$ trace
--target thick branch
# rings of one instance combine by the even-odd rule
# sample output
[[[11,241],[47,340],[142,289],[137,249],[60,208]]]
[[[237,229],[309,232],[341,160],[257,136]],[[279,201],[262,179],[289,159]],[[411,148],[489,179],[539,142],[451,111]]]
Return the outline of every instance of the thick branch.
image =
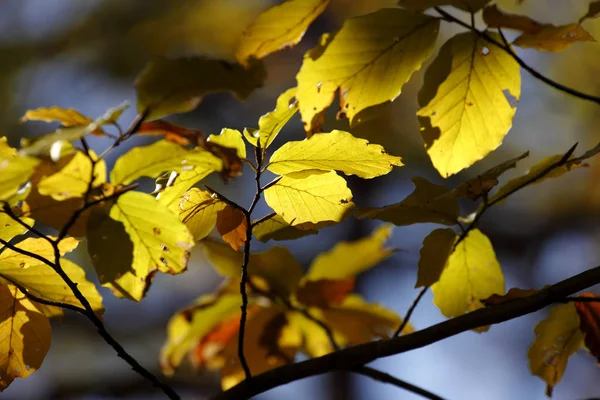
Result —
[[[385,340],[366,343],[331,353],[327,355],[298,363],[277,368],[254,377],[251,382],[245,381],[213,398],[216,400],[248,398],[282,385],[308,377],[336,370],[345,370],[368,363],[380,358],[399,354],[427,346],[450,337],[479,327],[508,321],[539,310],[554,303],[561,302],[567,297],[600,283],[600,266],[599,266],[550,286],[530,296],[510,301],[497,306],[482,309],[460,316],[408,335]]]

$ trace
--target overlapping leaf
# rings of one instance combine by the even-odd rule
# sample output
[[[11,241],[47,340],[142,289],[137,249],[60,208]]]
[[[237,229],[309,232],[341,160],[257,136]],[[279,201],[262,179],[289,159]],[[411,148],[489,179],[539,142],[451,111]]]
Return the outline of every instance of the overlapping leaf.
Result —
[[[256,147],[260,137],[260,147],[263,149],[268,148],[278,135],[281,130],[285,125],[298,110],[298,104],[296,100],[292,101],[296,97],[297,88],[291,88],[282,93],[278,98],[276,102],[276,108],[272,111],[267,113],[260,118],[258,123],[259,127],[258,130],[245,128],[244,135],[247,141]]]
[[[16,150],[8,146],[5,136],[0,139],[0,200],[7,200],[17,192],[21,185],[25,184],[33,173],[35,166],[40,162],[32,157],[21,156],[17,155]]]
[[[217,220],[216,222],[217,230],[224,240],[231,246],[233,250],[238,250],[246,243],[247,235],[247,222],[245,214],[240,209],[227,205],[221,210],[217,212]]]
[[[242,138],[242,134],[238,130],[226,128],[221,130],[220,135],[210,135],[208,138],[208,142],[217,144],[221,146],[235,150],[236,154],[238,158],[242,159],[246,158],[246,146]]]
[[[583,335],[580,330],[580,321],[575,306],[571,304],[555,305],[551,309],[548,317],[536,325],[535,330],[536,337],[528,352],[529,366],[532,373],[539,377],[547,383],[546,394],[550,397],[554,387],[561,379],[566,368],[569,357],[582,347],[584,340]]]
[[[336,223],[341,221],[346,217],[353,207],[351,191],[347,188],[345,180],[332,171],[328,172],[310,170],[288,174],[281,178],[278,182],[266,189],[264,193],[267,204],[289,224],[295,226],[310,223],[314,224],[324,222]]]
[[[348,19],[339,32],[329,38],[327,44],[306,54],[301,69],[297,76],[298,85],[297,98],[305,128],[309,133],[317,130],[321,114],[332,102],[337,91],[340,91],[340,104],[341,114],[349,119],[352,127],[361,121],[360,113],[367,108],[394,100],[400,93],[403,85],[431,53],[439,28],[439,20],[428,16],[400,9],[382,9],[371,14]]]
[[[48,320],[33,303],[29,300],[14,286],[0,285],[0,391],[9,386],[15,378],[26,378],[32,373],[39,369],[49,349],[51,340],[51,328]]]
[[[584,336],[585,345],[592,355],[596,357],[597,360],[600,360],[600,302],[590,302],[583,301],[579,302],[574,302],[580,321],[580,328]],[[594,293],[582,293],[576,297],[587,299],[599,300]]]
[[[387,154],[382,146],[370,143],[363,139],[357,138],[347,132],[336,130],[329,133],[316,133],[309,139],[288,142],[278,149],[271,157],[268,166],[269,171],[282,175],[307,170],[320,170],[327,171],[336,170],[348,175],[356,175],[362,178],[372,178],[389,173],[394,166],[402,166],[401,159]]]
[[[377,219],[392,223],[399,226],[420,223],[437,223],[451,226],[457,223],[459,209],[456,199],[451,196],[446,196],[450,191],[448,187],[433,184],[422,178],[416,177],[411,179],[415,187],[414,192],[399,203],[394,204],[379,208],[366,208],[359,211],[359,218],[366,218]]]
[[[203,96],[211,92],[227,90],[233,92],[241,99],[245,99],[255,89],[261,86],[266,76],[264,65],[260,62],[252,62],[248,69],[238,64],[231,64],[225,61],[199,57],[182,59],[173,59],[159,58],[148,64],[136,79],[135,85],[137,92],[137,106],[139,111],[147,113],[146,120],[158,119],[171,114],[190,111],[198,106]]]
[[[429,155],[434,166],[443,177],[448,177],[471,165],[484,157],[499,146],[512,125],[512,121],[520,95],[520,67],[512,57],[497,47],[489,46],[486,41],[472,32],[457,34],[443,45],[436,58],[425,74],[424,83],[419,95],[419,103],[421,107],[417,114],[421,125],[421,132]]]
[[[26,233],[27,229],[22,225],[13,219],[10,215],[5,212],[0,208],[0,239],[7,241],[10,241],[14,237]],[[12,213],[18,217],[23,214],[21,209],[17,207],[12,207]],[[19,218],[28,225],[32,226],[34,222],[32,219],[24,217]]]
[[[307,28],[327,7],[329,0],[288,0],[270,8],[261,14],[244,32],[236,53],[237,58],[243,65],[251,57],[259,59],[279,50],[296,45],[302,38]]]
[[[217,213],[224,208],[226,204],[213,196],[208,192],[200,190],[196,188],[192,188],[182,196],[178,203],[171,204],[170,209],[178,215],[180,219],[187,227],[197,241],[203,239],[211,232],[215,225],[217,220]]]
[[[423,241],[423,245],[420,251],[420,257],[418,265],[418,275],[415,287],[428,287],[439,281],[441,275],[447,263],[449,256],[453,250],[456,239],[456,233],[451,229],[436,229],[429,234]]]
[[[441,311],[443,315],[449,318],[459,316],[482,307],[480,300],[488,298],[493,294],[499,294],[504,293],[504,279],[502,271],[496,257],[491,243],[487,237],[475,228],[458,244],[448,258],[445,266],[438,281],[431,286],[434,297],[434,302]]]
[[[279,215],[275,215],[275,216],[259,222],[253,227],[253,233],[256,238],[262,242],[266,242],[270,240],[293,240],[304,236],[317,234],[319,232],[315,229],[299,229],[290,225]]]

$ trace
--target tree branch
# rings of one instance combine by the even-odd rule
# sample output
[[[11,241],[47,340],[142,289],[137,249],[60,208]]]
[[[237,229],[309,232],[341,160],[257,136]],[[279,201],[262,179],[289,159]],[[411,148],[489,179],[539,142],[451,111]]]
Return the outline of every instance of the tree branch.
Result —
[[[363,344],[337,351],[324,356],[297,363],[276,368],[254,377],[251,382],[245,381],[212,398],[218,400],[248,398],[279,386],[305,378],[335,370],[347,369],[368,363],[380,358],[399,354],[427,346],[458,334],[480,327],[508,321],[537,311],[556,302],[561,302],[567,297],[600,283],[600,266],[599,266],[545,288],[532,295],[495,306],[477,310],[462,316],[454,318],[408,335]]]
[[[379,382],[391,384],[398,387],[422,396],[423,397],[432,400],[444,400],[443,398],[422,388],[401,380],[391,375],[367,366],[363,366],[357,369],[352,370],[352,371],[371,378]]]
[[[481,31],[450,14],[439,7],[433,7],[446,21],[458,24],[471,31],[488,42],[500,48],[512,57],[522,68],[528,72],[535,78],[556,89],[572,96],[598,104],[600,104],[600,97],[587,94],[559,83],[545,76],[530,66],[513,51],[510,46],[507,46],[497,41],[484,31]]]

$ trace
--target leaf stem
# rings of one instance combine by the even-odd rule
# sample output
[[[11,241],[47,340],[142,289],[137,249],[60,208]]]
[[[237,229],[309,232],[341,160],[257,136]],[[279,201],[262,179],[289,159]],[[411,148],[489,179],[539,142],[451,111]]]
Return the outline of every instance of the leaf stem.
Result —
[[[398,337],[408,324],[411,317],[417,306],[424,295],[428,290],[430,286],[425,286],[419,293],[409,308],[402,322],[396,331],[395,330],[394,337]]]

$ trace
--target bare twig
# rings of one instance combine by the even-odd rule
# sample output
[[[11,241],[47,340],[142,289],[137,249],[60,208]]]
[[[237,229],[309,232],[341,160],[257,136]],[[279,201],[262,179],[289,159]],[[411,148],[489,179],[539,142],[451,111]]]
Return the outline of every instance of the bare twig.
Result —
[[[400,335],[401,333],[408,324],[411,317],[418,304],[422,298],[429,288],[429,286],[425,286],[419,293],[411,305],[406,314],[402,322],[394,334],[395,337]]]
[[[399,379],[391,375],[370,367],[366,366],[360,367],[351,371],[358,373],[362,375],[367,376],[380,382],[391,384],[398,387],[422,396],[422,397],[433,400],[444,400],[443,398],[422,388],[409,383]]]

